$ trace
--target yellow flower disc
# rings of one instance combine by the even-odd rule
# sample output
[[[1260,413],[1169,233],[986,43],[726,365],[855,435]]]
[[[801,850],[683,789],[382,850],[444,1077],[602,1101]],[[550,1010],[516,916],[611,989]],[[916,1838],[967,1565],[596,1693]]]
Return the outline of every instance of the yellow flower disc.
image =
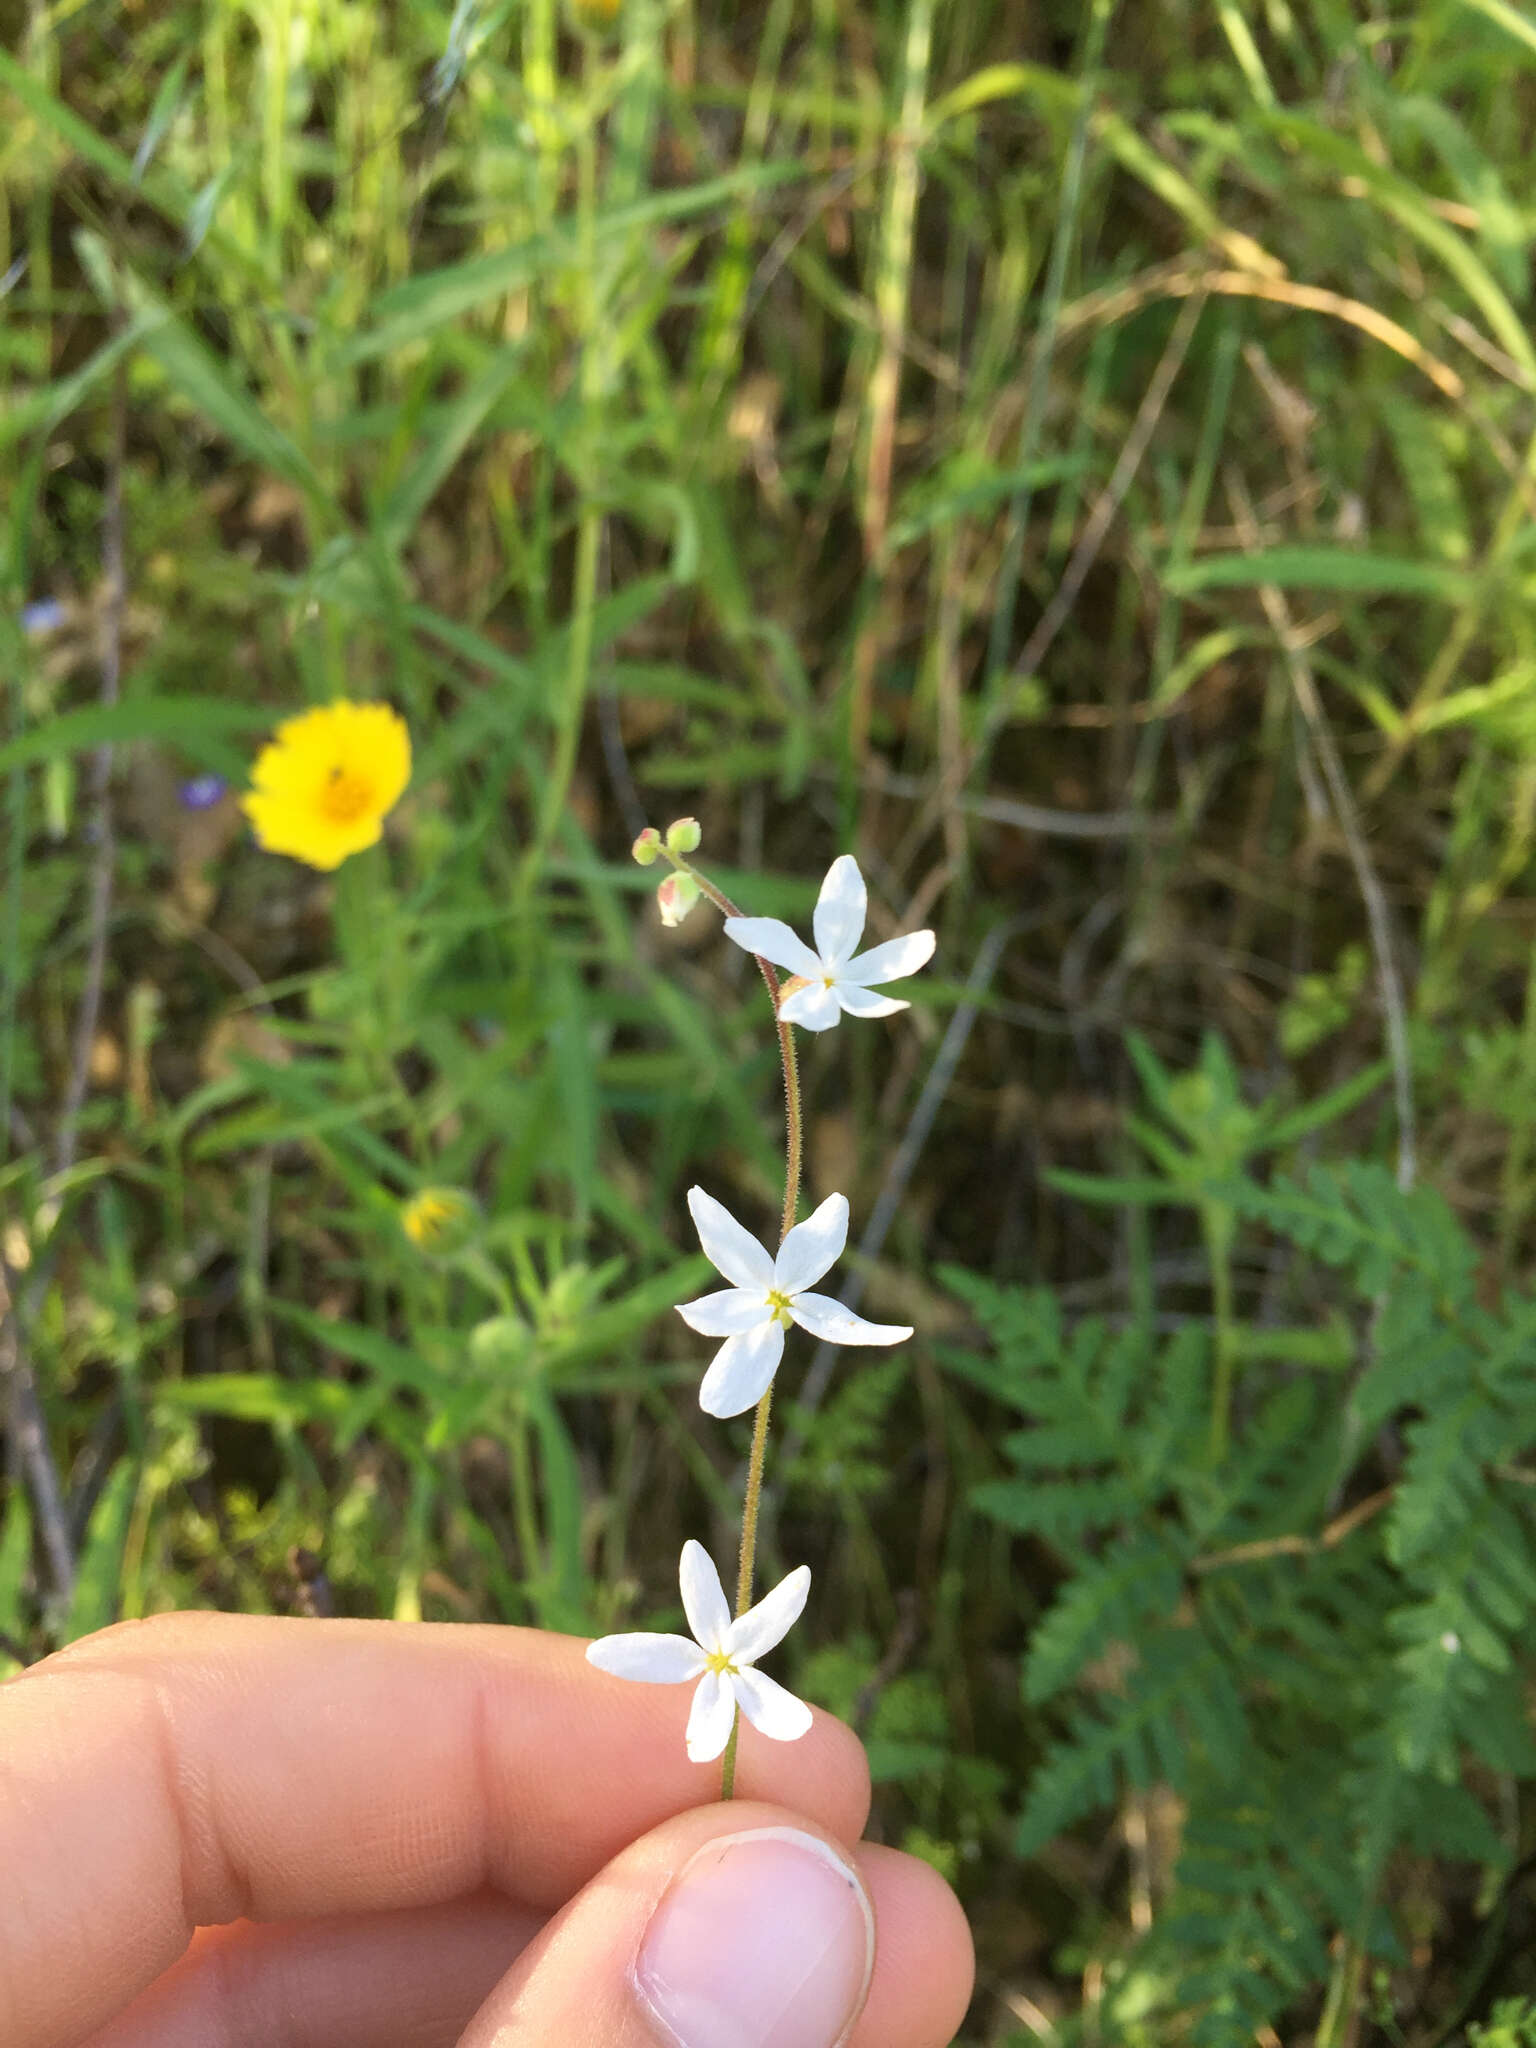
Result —
[[[410,738],[405,724],[388,705],[340,700],[283,722],[255,761],[251,789],[240,802],[265,850],[289,855],[320,870],[333,870],[350,855],[379,841],[384,818],[406,788],[411,772]]]

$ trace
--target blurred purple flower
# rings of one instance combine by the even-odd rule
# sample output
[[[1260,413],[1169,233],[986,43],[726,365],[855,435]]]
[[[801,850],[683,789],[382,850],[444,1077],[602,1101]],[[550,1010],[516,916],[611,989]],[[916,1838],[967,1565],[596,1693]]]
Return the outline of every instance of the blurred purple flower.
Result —
[[[44,598],[23,607],[18,618],[23,633],[31,637],[40,637],[58,629],[64,623],[65,613],[63,604],[55,598]]]
[[[184,807],[196,811],[212,809],[226,793],[228,785],[224,778],[212,773],[205,773],[185,781],[180,787],[180,799]]]

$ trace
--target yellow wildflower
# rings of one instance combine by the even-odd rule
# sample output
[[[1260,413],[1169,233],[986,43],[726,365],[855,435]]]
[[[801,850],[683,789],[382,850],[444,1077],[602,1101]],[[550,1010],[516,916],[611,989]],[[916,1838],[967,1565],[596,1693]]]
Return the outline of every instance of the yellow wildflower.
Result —
[[[473,1198],[461,1190],[444,1187],[426,1187],[400,1206],[400,1222],[404,1233],[419,1250],[429,1253],[451,1251],[461,1246],[472,1232],[478,1213]]]
[[[411,770],[410,738],[402,719],[384,703],[338,700],[283,722],[255,761],[252,789],[240,800],[263,848],[292,856],[319,870],[333,870],[350,855],[378,842],[384,818],[405,789]]]

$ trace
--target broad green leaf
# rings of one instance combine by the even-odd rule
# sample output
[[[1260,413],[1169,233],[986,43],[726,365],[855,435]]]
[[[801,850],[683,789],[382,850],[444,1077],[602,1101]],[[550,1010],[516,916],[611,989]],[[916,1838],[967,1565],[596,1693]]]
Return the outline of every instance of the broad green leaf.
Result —
[[[242,759],[220,742],[223,734],[263,729],[273,723],[272,709],[222,698],[191,696],[156,696],[138,692],[113,705],[93,705],[55,715],[0,747],[0,774],[41,761],[64,758],[107,744],[149,740],[172,741],[186,756],[222,768]]]

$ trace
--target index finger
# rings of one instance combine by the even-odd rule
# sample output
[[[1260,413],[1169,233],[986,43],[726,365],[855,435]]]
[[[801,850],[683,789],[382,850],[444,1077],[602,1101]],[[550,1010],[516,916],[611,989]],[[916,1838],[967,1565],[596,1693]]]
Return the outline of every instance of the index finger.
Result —
[[[688,1764],[682,1745],[687,1690],[621,1684],[586,1665],[579,1640],[507,1628],[181,1615],[109,1629],[0,1686],[0,2034],[10,2048],[52,2048],[84,2037],[176,1961],[197,1925],[431,1904],[490,1885],[538,1909],[557,1906],[626,1844],[673,1813],[719,1796],[714,1772]],[[821,1714],[809,1736],[789,1746],[743,1735],[739,1774],[743,1796],[787,1803],[850,1843],[862,1830],[869,1794],[862,1749],[842,1725]]]

